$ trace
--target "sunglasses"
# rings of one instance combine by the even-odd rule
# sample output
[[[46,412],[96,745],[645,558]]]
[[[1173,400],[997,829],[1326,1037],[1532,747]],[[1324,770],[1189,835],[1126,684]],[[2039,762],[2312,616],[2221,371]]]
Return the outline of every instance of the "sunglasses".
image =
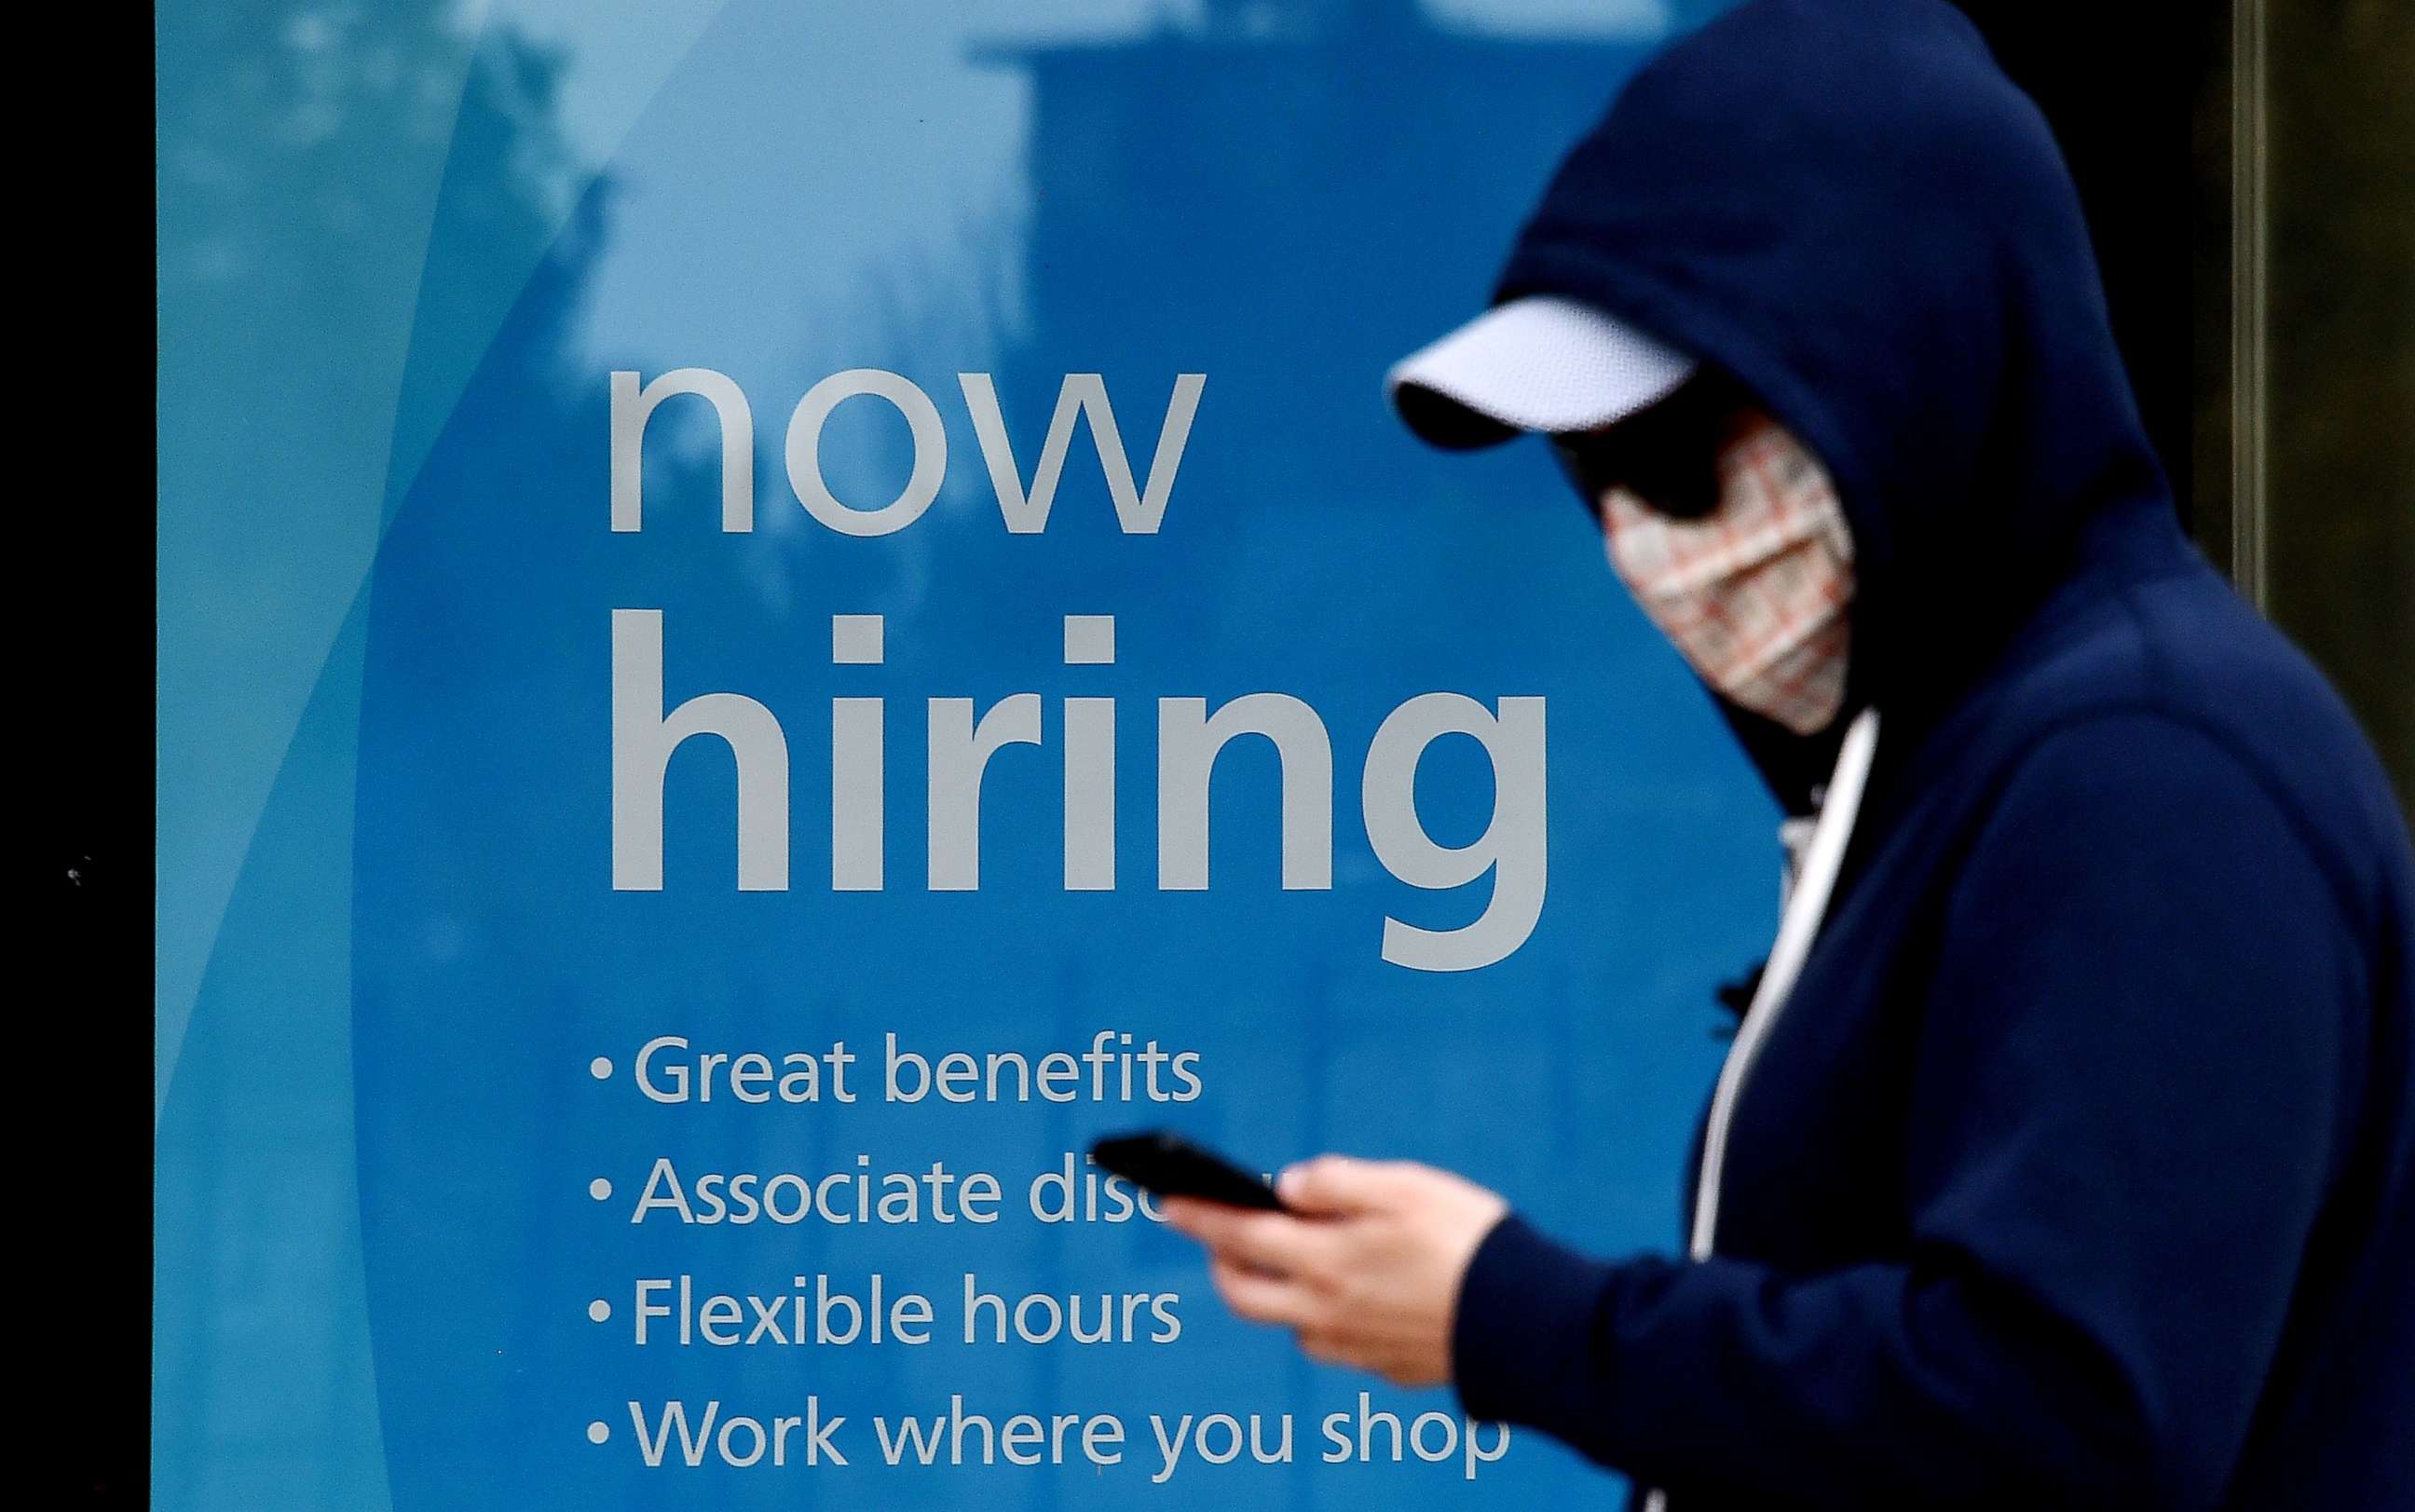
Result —
[[[1719,501],[1718,455],[1734,428],[1737,412],[1750,401],[1737,384],[1707,371],[1689,380],[1666,397],[1601,429],[1552,435],[1554,455],[1589,512],[1599,521],[1602,496],[1614,487],[1631,492],[1656,512],[1676,519],[1698,519],[1709,514]]]

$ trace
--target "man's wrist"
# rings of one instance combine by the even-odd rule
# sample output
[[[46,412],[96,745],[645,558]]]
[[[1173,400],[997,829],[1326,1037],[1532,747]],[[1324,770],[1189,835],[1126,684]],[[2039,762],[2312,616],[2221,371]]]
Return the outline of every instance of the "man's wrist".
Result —
[[[1474,1420],[1524,1423],[1548,1428],[1580,1397],[1593,1342],[1595,1317],[1611,1267],[1550,1239],[1513,1211],[1503,1215],[1479,1243],[1463,1274],[1454,1312],[1451,1341],[1451,1377],[1462,1409]]]

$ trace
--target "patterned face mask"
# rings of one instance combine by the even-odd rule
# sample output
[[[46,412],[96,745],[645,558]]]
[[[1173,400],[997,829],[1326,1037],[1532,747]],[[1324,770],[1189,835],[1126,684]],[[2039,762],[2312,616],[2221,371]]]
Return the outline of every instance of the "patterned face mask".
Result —
[[[1608,487],[1598,500],[1608,558],[1642,609],[1709,684],[1737,704],[1804,735],[1831,724],[1842,705],[1849,642],[1848,606],[1853,591],[1852,547],[1848,524],[1824,469],[1804,445],[1775,422],[1755,413],[1718,454],[1718,502],[1699,517],[1676,518],[1654,509],[1625,486]]]

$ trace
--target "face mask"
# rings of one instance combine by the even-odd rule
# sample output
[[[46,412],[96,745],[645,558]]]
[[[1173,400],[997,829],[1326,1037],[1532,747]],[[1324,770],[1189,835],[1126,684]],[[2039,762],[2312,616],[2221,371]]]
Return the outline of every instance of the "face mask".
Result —
[[[1755,416],[1719,451],[1718,503],[1700,517],[1679,519],[1656,511],[1629,489],[1614,485],[1602,492],[1600,514],[1609,561],[1647,615],[1708,684],[1735,703],[1806,736],[1832,723],[1843,701],[1849,635],[1847,606],[1853,593],[1852,547],[1846,519],[1822,466],[1793,436],[1765,417]]]

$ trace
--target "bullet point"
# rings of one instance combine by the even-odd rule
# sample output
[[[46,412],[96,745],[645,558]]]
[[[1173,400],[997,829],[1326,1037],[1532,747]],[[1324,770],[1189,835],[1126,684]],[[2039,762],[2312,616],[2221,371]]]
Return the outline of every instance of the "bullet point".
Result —
[[[607,1178],[597,1177],[591,1181],[588,1190],[592,1198],[600,1202],[609,1198],[612,1191],[612,1185]]]
[[[611,1314],[611,1308],[607,1300],[599,1298],[591,1302],[587,1310],[588,1315],[592,1321],[599,1324],[608,1321]]]
[[[611,1061],[607,1057],[599,1055],[591,1060],[589,1068],[591,1076],[599,1081],[608,1080],[612,1074],[613,1067]]]
[[[609,1436],[609,1428],[604,1421],[597,1420],[590,1422],[586,1430],[586,1435],[591,1444],[601,1445],[607,1442]]]

